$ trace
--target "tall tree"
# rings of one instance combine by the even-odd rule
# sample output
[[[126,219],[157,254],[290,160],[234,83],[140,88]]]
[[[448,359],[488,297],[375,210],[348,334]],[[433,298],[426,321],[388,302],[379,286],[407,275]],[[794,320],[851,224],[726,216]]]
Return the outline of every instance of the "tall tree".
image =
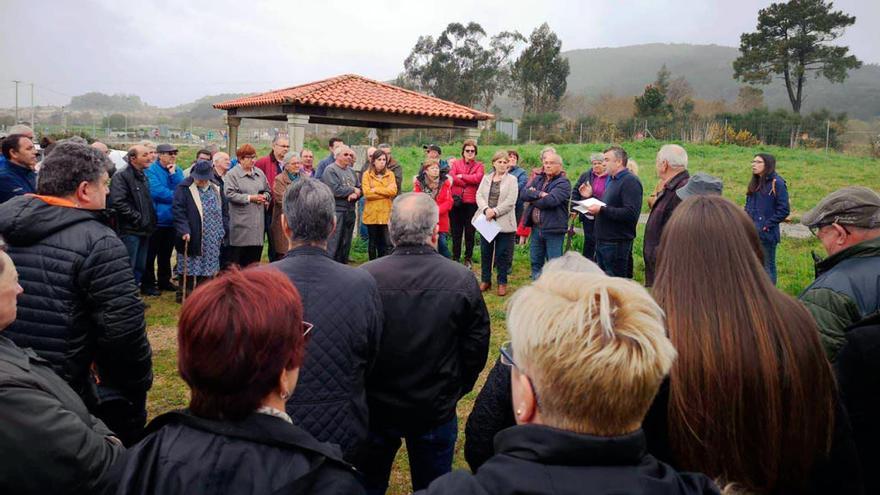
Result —
[[[431,36],[421,36],[404,63],[405,71],[400,81],[441,98],[474,107],[478,102],[488,109],[498,91],[503,91],[509,83],[511,63],[510,59],[518,41],[525,39],[517,32],[503,32],[489,39],[486,47],[486,33],[480,24],[472,22],[466,25],[459,23],[450,23],[436,40]]]
[[[565,92],[567,84],[566,79],[570,72],[570,68],[568,60],[561,56],[561,41],[551,29],[548,24],[544,23],[533,31],[530,36],[528,45],[513,65],[514,93],[523,99],[524,112],[533,114],[553,112],[558,109],[559,103]]]
[[[792,0],[786,3],[775,3],[759,11],[757,32],[741,34],[740,55],[733,63],[734,77],[746,83],[769,84],[774,75],[783,79],[793,111],[799,114],[804,100],[804,89],[808,74],[812,72],[817,77],[824,77],[833,82],[842,82],[847,76],[847,70],[860,67],[862,63],[853,55],[848,55],[849,47],[828,44],[840,37],[846,27],[854,24],[856,18],[841,11],[832,11],[833,3],[822,0]]]
[[[763,92],[761,88],[746,85],[740,87],[735,105],[737,110],[742,113],[747,113],[753,110],[765,107]]]

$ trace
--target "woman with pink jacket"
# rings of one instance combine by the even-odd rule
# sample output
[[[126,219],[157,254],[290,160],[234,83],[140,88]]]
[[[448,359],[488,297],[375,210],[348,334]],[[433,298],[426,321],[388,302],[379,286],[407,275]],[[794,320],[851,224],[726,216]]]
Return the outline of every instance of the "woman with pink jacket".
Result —
[[[452,179],[452,188],[453,206],[450,212],[451,233],[453,242],[452,259],[457,262],[461,259],[462,235],[464,233],[465,248],[464,265],[470,269],[472,265],[472,261],[475,236],[475,227],[470,223],[477,209],[476,194],[485,172],[484,164],[476,160],[477,145],[475,140],[468,139],[463,142],[461,159],[451,160],[449,175]]]

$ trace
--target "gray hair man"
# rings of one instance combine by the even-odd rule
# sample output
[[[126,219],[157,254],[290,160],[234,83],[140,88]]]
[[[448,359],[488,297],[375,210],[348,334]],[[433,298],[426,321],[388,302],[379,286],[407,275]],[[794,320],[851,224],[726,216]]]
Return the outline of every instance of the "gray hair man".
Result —
[[[438,236],[438,206],[428,194],[406,193],[394,199],[389,229],[394,249],[392,254],[372,261],[362,266],[378,283],[384,314],[382,346],[367,387],[371,432],[367,448],[371,455],[360,464],[368,490],[384,491],[387,486],[391,467],[402,438],[406,439],[414,492],[425,488],[432,480],[450,471],[457,433],[456,407],[458,400],[471,390],[486,361],[490,330],[488,313],[475,277],[467,268],[438,254],[435,248]],[[430,456],[412,454],[418,451],[431,452]]]
[[[365,385],[367,371],[373,368],[378,349],[382,326],[382,309],[376,282],[365,271],[334,262],[325,250],[336,223],[333,193],[319,180],[304,178],[293,183],[284,193],[282,227],[289,244],[289,250],[283,258],[269,265],[287,275],[299,289],[304,310],[303,320],[310,322],[314,329],[294,394],[287,400],[287,411],[295,423],[308,431],[319,440],[339,444],[348,462],[356,462],[356,454],[362,446],[368,435],[368,414]]]
[[[96,213],[106,208],[107,186],[106,156],[86,145],[60,142],[43,163],[36,196],[21,196],[0,205],[0,232],[9,244],[9,255],[19,270],[21,286],[26,290],[18,299],[18,319],[2,333],[22,347],[30,347],[53,367],[83,399],[93,414],[101,418],[129,446],[138,438],[146,420],[146,392],[152,384],[151,349],[146,336],[143,303],[138,299],[128,253],[116,233],[104,224]],[[100,372],[101,383],[97,385],[91,372],[93,364]],[[100,406],[96,386],[107,399]],[[125,400],[113,401],[108,397],[121,395]]]
[[[353,150],[345,145],[340,145],[334,150],[335,162],[326,168],[321,179],[331,190],[335,199],[336,222],[337,228],[329,241],[328,252],[333,259],[344,264],[348,263],[348,257],[351,245],[356,216],[355,210],[358,198],[362,195],[357,175],[352,168],[355,157]]]
[[[677,206],[681,203],[681,199],[677,193],[679,189],[685,187],[690,178],[688,170],[688,155],[684,148],[675,144],[665,144],[657,153],[655,162],[658,179],[657,187],[649,200],[651,210],[646,227],[643,245],[643,254],[645,265],[645,284],[649,287],[653,285],[658,252],[662,231]]]
[[[823,344],[830,360],[834,360],[846,339],[845,335],[849,326],[870,315],[880,313],[880,289],[877,284],[880,271],[880,194],[866,187],[846,187],[829,194],[801,218],[802,224],[808,226],[820,241],[829,256],[816,264],[817,279],[800,294],[800,299],[813,315],[819,327]]]

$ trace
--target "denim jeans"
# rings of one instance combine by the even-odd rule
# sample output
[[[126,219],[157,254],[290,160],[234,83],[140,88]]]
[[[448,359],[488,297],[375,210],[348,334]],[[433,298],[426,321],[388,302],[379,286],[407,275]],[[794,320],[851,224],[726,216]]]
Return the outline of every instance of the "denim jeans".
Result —
[[[401,445],[401,438],[405,439],[409,461],[413,492],[424,489],[435,479],[451,471],[455,445],[457,436],[457,417],[448,422],[419,433],[405,432],[392,428],[371,431],[367,439],[362,462],[360,468],[364,475],[364,482],[368,494],[384,494],[387,490],[391,469],[396,455]]]
[[[761,241],[761,247],[763,252],[764,262],[763,260],[764,268],[774,285],[777,283],[776,248],[777,250],[778,243],[772,242],[767,242]]]
[[[633,240],[629,241],[616,241],[612,242],[604,241],[597,241],[596,246],[596,263],[607,275],[625,278],[633,278],[632,252]]]
[[[139,286],[146,266],[147,253],[149,236],[132,235],[123,235],[121,239],[129,254],[136,285]]]
[[[440,254],[446,258],[451,258],[451,254],[448,246],[447,237],[447,233],[439,233],[437,250],[439,254]]]
[[[357,205],[358,213],[358,236],[362,239],[368,239],[369,235],[369,230],[367,224],[363,224],[363,214],[365,206],[365,198],[362,196],[358,201]]]
[[[486,241],[481,235],[480,247],[481,251],[481,282],[487,283],[491,283],[491,272],[493,265],[496,269],[498,284],[503,285],[507,285],[507,276],[510,271],[512,263],[515,231],[508,233],[499,233],[491,243]]]
[[[562,256],[564,245],[565,233],[553,234],[543,234],[540,228],[534,226],[531,233],[530,246],[531,278],[534,280],[538,278],[546,261]]]

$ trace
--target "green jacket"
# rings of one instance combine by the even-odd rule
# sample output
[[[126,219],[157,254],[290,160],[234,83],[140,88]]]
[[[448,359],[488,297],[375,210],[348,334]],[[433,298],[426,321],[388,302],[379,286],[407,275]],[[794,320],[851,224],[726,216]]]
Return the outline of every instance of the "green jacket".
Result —
[[[816,266],[817,279],[800,294],[800,299],[812,314],[818,324],[823,344],[830,360],[834,361],[839,350],[845,342],[845,334],[846,328],[866,317],[880,311],[880,238],[859,243],[818,262]]]

